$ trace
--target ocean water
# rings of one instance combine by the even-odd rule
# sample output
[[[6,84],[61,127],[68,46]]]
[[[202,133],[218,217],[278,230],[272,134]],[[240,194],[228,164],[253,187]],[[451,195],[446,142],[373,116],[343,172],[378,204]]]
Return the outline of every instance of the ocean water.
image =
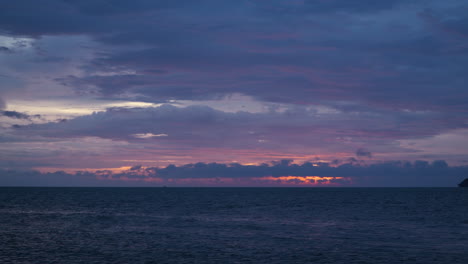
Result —
[[[464,263],[468,263],[468,189],[454,188],[0,188],[0,263],[257,263]]]

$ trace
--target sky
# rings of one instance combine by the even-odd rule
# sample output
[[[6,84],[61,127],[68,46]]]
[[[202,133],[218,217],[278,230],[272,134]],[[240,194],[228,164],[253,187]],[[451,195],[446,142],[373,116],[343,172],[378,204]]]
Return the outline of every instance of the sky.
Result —
[[[0,185],[17,186],[403,186],[454,186],[468,175],[468,2],[464,0],[384,0],[248,0],[228,1],[220,0],[180,1],[160,0],[44,0],[39,4],[34,0],[2,1],[0,12]]]

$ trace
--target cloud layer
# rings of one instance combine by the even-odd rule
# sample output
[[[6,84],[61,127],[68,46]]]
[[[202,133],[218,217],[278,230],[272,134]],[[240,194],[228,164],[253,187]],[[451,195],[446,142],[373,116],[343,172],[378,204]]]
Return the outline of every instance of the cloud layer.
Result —
[[[196,4],[192,1],[156,1],[140,0],[129,3],[122,1],[69,1],[47,0],[42,7],[32,9],[34,0],[22,0],[7,3],[0,13],[0,27],[6,35],[36,38],[47,36],[89,36],[99,47],[92,59],[81,66],[82,72],[63,76],[57,76],[56,80],[82,93],[87,92],[111,98],[126,96],[156,102],[163,100],[184,99],[196,100],[216,98],[234,93],[242,93],[262,101],[301,104],[322,104],[332,101],[359,101],[378,108],[446,111],[453,113],[467,110],[466,75],[468,30],[466,26],[466,3],[462,1],[407,1],[391,0],[381,4],[363,0],[352,3],[340,0],[326,1],[254,1],[248,0],[232,2],[206,0]],[[53,58],[51,53],[42,59],[56,61],[67,59],[65,55]]]
[[[390,151],[405,150],[394,143],[399,140],[427,137],[436,135],[450,128],[437,113],[423,113],[403,112],[398,115],[392,115],[385,112],[353,112],[336,110],[321,112],[315,108],[299,106],[279,111],[273,110],[258,113],[242,112],[225,112],[206,106],[177,107],[170,105],[163,105],[158,107],[148,108],[111,108],[106,111],[79,117],[63,122],[55,122],[17,126],[14,134],[26,136],[40,136],[52,138],[62,138],[97,137],[108,139],[177,147],[243,149],[267,149],[279,151],[308,151],[312,153],[318,151],[355,153],[357,157],[372,157],[371,152],[361,147],[370,146],[379,150],[386,148]]]
[[[290,160],[281,160],[281,161],[256,165],[243,165],[236,163],[229,164],[215,163],[204,163],[188,164],[179,166],[171,165],[162,168],[135,166],[125,171],[116,173],[111,171],[81,172],[70,174],[63,172],[43,173],[32,171],[21,171],[5,170],[1,171],[3,176],[0,180],[0,185],[17,186],[31,185],[52,186],[123,186],[127,185],[142,186],[278,186],[384,186],[399,187],[403,186],[428,187],[442,186],[453,187],[462,180],[468,171],[468,167],[449,167],[445,161],[435,161],[431,163],[424,161],[408,162],[396,161],[364,166],[348,163],[337,166],[331,166],[327,163],[311,163],[295,164]]]

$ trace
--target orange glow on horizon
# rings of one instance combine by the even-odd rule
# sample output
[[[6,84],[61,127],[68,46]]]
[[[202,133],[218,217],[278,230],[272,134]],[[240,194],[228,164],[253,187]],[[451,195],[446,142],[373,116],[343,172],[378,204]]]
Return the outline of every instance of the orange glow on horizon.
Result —
[[[80,172],[85,172],[94,173],[97,180],[108,181],[114,181],[155,184],[162,186],[198,186],[217,187],[215,186],[235,187],[250,186],[255,187],[269,186],[300,187],[337,186],[346,185],[352,182],[351,178],[343,177],[321,176],[275,176],[241,177],[219,177],[165,178],[159,177],[150,170],[145,170],[150,167],[144,166],[134,169],[130,166],[124,166],[116,168],[84,169],[64,169],[46,168],[39,170],[43,173],[61,171],[71,174],[76,174]],[[243,166],[256,166],[262,163],[244,163]],[[323,162],[323,160],[312,162],[312,166],[319,166],[318,162]],[[294,162],[292,164],[302,164]]]
[[[247,177],[231,178],[227,177],[195,178],[163,178],[146,176],[141,178],[133,178],[125,176],[117,178],[113,178],[111,174],[109,175],[98,175],[98,179],[103,180],[134,182],[138,182],[157,183],[164,186],[201,186],[214,187],[218,186],[231,187],[240,187],[245,186],[262,187],[281,186],[290,187],[295,186],[299,187],[328,186],[340,186],[342,182],[334,182],[337,180],[348,183],[350,183],[351,179],[343,177],[331,177],[309,176],[285,176],[275,177],[271,176],[257,177]]]
[[[287,184],[308,185],[315,185],[313,186],[322,185],[340,185],[335,182],[332,182],[336,180],[349,181],[349,179],[342,177],[332,177],[310,176],[281,176],[277,177],[267,176],[268,177],[252,178],[255,179],[279,182],[283,184]]]
[[[37,168],[37,170],[43,173],[51,173],[59,171],[63,171],[67,173],[74,174],[80,171],[83,172],[90,172],[95,173],[99,171],[108,171],[112,173],[119,173],[127,171],[129,171],[132,166],[121,166],[123,167],[109,168],[59,168],[47,167],[41,168]]]

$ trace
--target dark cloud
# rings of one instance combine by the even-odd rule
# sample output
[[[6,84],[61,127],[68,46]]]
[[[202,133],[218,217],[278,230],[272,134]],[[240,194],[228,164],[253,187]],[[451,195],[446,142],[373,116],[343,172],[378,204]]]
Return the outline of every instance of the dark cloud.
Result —
[[[178,186],[191,186],[199,180],[219,179],[218,185],[223,186],[242,184],[255,184],[259,181],[269,181],[276,184],[320,183],[317,181],[330,181],[345,186],[397,186],[401,187],[414,186],[421,187],[454,186],[464,178],[468,172],[468,167],[447,167],[445,161],[436,161],[431,163],[420,161],[414,163],[402,161],[394,161],[365,166],[356,165],[348,163],[337,167],[333,167],[326,163],[314,163],[308,162],[301,164],[294,164],[289,160],[285,160],[268,164],[252,165],[209,163],[197,163],[178,166],[172,165],[162,168],[154,167],[142,168],[138,166],[120,173],[113,173],[109,171],[85,172],[80,172],[73,174],[63,172],[47,173],[41,173],[33,171],[23,171],[1,170],[0,185],[7,186],[111,186],[137,185],[142,186],[161,185]],[[321,178],[301,178],[300,177],[316,176]],[[222,179],[232,179],[232,182],[226,182]],[[332,177],[333,179],[326,180],[322,177]]]
[[[1,114],[2,116],[11,117],[9,118],[24,119],[29,119],[29,115],[22,113],[14,111],[2,111]]]
[[[8,53],[12,52],[11,49],[7,48],[9,47],[0,46],[0,52],[4,52]]]
[[[328,104],[332,101],[351,101],[381,109],[433,110],[453,113],[468,112],[467,96],[465,89],[468,51],[465,44],[467,16],[462,1],[452,0],[443,5],[438,1],[352,1],[340,0],[318,1],[203,1],[122,1],[69,1],[47,0],[38,8],[28,8],[36,3],[30,0],[9,1],[0,13],[0,29],[12,35],[39,37],[45,35],[86,35],[103,45],[91,62],[80,67],[89,74],[56,78],[81,92],[85,91],[108,98],[135,95],[150,101],[186,99],[195,100],[213,99],[235,93],[242,93],[262,101],[298,104]]]
[[[224,177],[228,178],[247,177],[249,178],[271,176],[275,177],[290,176],[309,176],[332,177],[348,177],[357,179],[362,178],[369,180],[369,177],[384,178],[388,180],[393,178],[398,179],[408,177],[414,180],[421,181],[421,185],[428,186],[426,180],[434,180],[434,177],[439,177],[442,182],[454,176],[463,177],[462,173],[468,171],[468,168],[462,167],[450,168],[441,164],[446,164],[445,161],[437,161],[430,163],[426,161],[417,161],[413,163],[406,161],[392,161],[364,166],[347,163],[341,165],[337,167],[333,167],[326,163],[320,163],[316,164],[309,162],[300,165],[292,163],[292,160],[284,160],[270,164],[252,165],[243,165],[235,163],[231,164],[205,163],[198,163],[179,166],[170,165],[164,168],[147,168],[146,171],[154,177],[169,178],[199,178]],[[448,172],[450,176],[444,175],[443,172]],[[397,181],[394,185],[400,185]],[[424,162],[424,166],[420,165]]]
[[[281,0],[267,1],[256,0],[252,1],[256,6],[258,8],[264,12],[273,13],[277,15],[282,14],[311,14],[324,13],[347,12],[365,13],[370,12],[377,12],[398,7],[398,6],[405,1],[399,0],[380,1],[366,0],[361,0],[352,2],[345,0],[335,0],[317,1],[313,0],[295,1],[279,1]]]
[[[25,186],[44,187],[55,186],[53,187],[62,186],[67,187],[98,186],[125,186],[125,182],[121,182],[103,181],[98,179],[96,174],[88,172],[79,172],[75,174],[72,174],[61,171],[42,173],[38,171],[30,170],[18,170],[0,169],[0,186]]]
[[[142,165],[134,165],[136,166],[132,166],[130,169],[131,171],[140,170],[142,167]]]
[[[42,116],[38,115],[31,115],[15,111],[0,111],[0,115],[3,116],[16,119],[21,119],[30,120],[33,118],[39,118]]]
[[[90,33],[103,31],[120,22],[108,20],[125,17],[126,21],[121,25],[130,25],[121,29],[136,29],[135,21],[140,22],[139,16],[151,15],[155,11],[180,13],[184,16],[194,17],[198,13],[201,18],[208,16],[232,16],[240,11],[248,11],[265,15],[277,16],[281,12],[285,14],[302,14],[340,12],[372,12],[391,9],[405,2],[400,0],[391,0],[380,3],[370,0],[363,0],[354,3],[344,0],[314,1],[304,1],[303,4],[285,1],[257,1],[243,0],[233,3],[226,1],[205,0],[196,2],[187,0],[174,1],[166,0],[136,0],[131,2],[118,0],[113,1],[103,0],[90,1],[44,0],[43,5],[30,8],[37,3],[32,0],[18,0],[5,2],[0,15],[0,24],[14,34],[29,34],[33,35],[65,33]],[[93,25],[92,22],[100,22]]]
[[[116,26],[121,26],[121,30],[125,30],[134,29],[138,24],[130,22],[132,18],[138,21],[138,16],[148,12],[183,6],[192,1],[159,1],[140,0],[130,3],[127,1],[109,1],[105,0],[95,1],[73,1],[51,0],[44,0],[39,7],[35,1],[29,0],[19,0],[4,3],[2,10],[0,10],[0,23],[2,29],[10,34],[35,36],[65,34],[90,34],[107,33]],[[127,21],[120,20],[125,17]]]
[[[359,157],[365,157],[370,158],[372,157],[372,153],[371,152],[366,150],[362,148],[358,149],[356,152],[356,156]]]

